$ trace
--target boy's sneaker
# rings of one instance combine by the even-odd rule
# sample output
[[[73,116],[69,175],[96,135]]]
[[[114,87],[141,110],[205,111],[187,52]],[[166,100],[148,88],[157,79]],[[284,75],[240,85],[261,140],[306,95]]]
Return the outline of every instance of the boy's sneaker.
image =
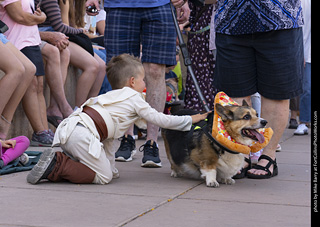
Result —
[[[32,146],[47,147],[51,147],[53,141],[53,137],[48,130],[44,130],[36,133],[35,131],[32,135],[32,137],[30,145]]]
[[[158,146],[156,142],[152,140],[148,140],[146,143],[139,148],[140,151],[143,152],[144,157],[143,157],[141,166],[143,167],[147,167],[154,168],[162,167],[161,161],[159,157],[159,150]]]
[[[19,158],[19,163],[23,166],[25,166],[29,161],[29,156],[25,153],[23,153]]]
[[[27,182],[31,184],[37,184],[40,180],[45,179],[47,178],[50,173],[51,173],[55,165],[56,161],[56,153],[52,150],[54,149],[48,149],[44,150],[40,157],[38,162],[37,163],[32,169],[27,176]]]
[[[300,124],[297,129],[296,131],[295,129],[294,135],[307,135],[308,133],[308,126],[307,128],[306,124]]]
[[[135,141],[133,137],[130,135],[126,135],[122,137],[120,146],[118,150],[115,154],[115,160],[118,161],[127,162],[132,161],[132,157],[135,155],[136,151]]]

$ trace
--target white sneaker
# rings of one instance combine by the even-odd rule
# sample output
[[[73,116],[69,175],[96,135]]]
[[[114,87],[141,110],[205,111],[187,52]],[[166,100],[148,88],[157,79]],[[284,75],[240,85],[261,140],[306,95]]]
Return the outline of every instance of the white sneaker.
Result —
[[[297,129],[296,131],[295,129],[294,135],[307,135],[308,133],[308,126],[307,128],[306,124],[300,124]]]
[[[29,161],[29,156],[25,153],[24,153],[19,157],[19,161],[22,166],[25,166]]]

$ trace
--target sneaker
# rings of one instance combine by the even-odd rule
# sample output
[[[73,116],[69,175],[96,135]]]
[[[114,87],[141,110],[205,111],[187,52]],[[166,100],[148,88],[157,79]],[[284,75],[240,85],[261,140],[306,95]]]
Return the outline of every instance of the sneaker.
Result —
[[[24,153],[18,158],[19,160],[19,164],[22,164],[20,165],[25,166],[29,161],[29,156],[25,153]]]
[[[158,146],[156,142],[152,140],[148,140],[146,143],[139,148],[139,151],[143,152],[144,157],[143,157],[141,166],[144,167],[148,167],[155,168],[162,167],[161,161],[159,157],[159,150]]]
[[[297,129],[298,125],[298,123],[296,119],[290,119],[289,123],[289,127],[287,128],[292,129]]]
[[[32,135],[32,137],[30,145],[32,146],[47,147],[51,147],[53,141],[53,137],[48,130],[44,130],[36,133],[35,131]]]
[[[294,135],[307,135],[308,133],[308,126],[307,128],[306,124],[300,124],[297,129],[296,131],[295,129]]]
[[[53,131],[50,129],[46,130],[47,133],[53,138],[54,138],[54,134],[55,135]]]
[[[35,165],[27,176],[27,182],[31,184],[36,184],[42,179],[46,179],[53,169],[54,166],[56,162],[56,156],[54,151],[52,150],[54,149],[46,149],[41,155],[36,165]]]
[[[276,152],[281,152],[282,148],[280,144],[278,144],[276,148]]]
[[[136,152],[135,140],[134,139],[131,135],[126,135],[121,138],[121,142],[120,146],[118,150],[115,154],[115,160],[118,161],[127,162],[132,161],[132,159]]]

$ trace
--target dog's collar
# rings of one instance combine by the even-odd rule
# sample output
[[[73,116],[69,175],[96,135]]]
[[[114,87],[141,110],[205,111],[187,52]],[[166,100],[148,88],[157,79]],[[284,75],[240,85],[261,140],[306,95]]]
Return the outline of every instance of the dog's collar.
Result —
[[[239,154],[239,152],[233,151],[227,148],[220,143],[213,137],[211,133],[209,133],[208,125],[207,123],[208,119],[205,119],[204,121],[199,124],[195,125],[193,125],[191,131],[193,132],[195,130],[202,130],[204,133],[208,138],[211,142],[223,151],[225,151],[232,154]]]

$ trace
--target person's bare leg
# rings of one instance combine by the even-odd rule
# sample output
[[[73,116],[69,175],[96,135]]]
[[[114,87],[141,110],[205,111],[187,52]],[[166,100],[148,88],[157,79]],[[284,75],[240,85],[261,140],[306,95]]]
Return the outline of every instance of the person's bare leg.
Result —
[[[79,107],[86,101],[90,91],[97,77],[99,66],[98,62],[95,60],[93,56],[88,53],[88,52],[78,45],[72,42],[71,41],[69,45],[70,55],[70,63],[76,67],[81,69],[82,73],[79,78],[77,83],[76,94],[76,100],[75,104]]]
[[[70,61],[70,52],[68,46],[67,48],[60,51],[60,67],[63,83],[64,86],[65,84],[68,72],[68,69]],[[48,116],[58,116],[56,115],[51,114],[52,112],[52,108],[57,108],[58,106],[57,102],[56,101],[52,95],[50,95],[50,103],[48,109],[47,107],[47,112]],[[66,117],[68,116],[63,116],[62,113],[60,117]]]
[[[106,72],[106,66],[105,61],[103,61],[95,52],[94,57],[97,61],[99,65],[99,71],[96,79],[88,95],[88,98],[97,96],[98,95],[102,85]]]
[[[146,100],[150,105],[152,107],[156,109],[157,111],[162,112],[164,111],[166,97],[165,74],[165,65],[156,64],[152,63],[143,63],[143,64],[145,71],[145,77],[147,90],[146,93]],[[147,125],[147,140],[150,140],[157,141],[158,137],[158,135],[159,127],[153,124],[148,122]]]
[[[60,65],[61,73],[63,81],[63,84],[65,84],[68,72],[68,69],[70,61],[70,51],[68,47],[67,48],[61,51],[60,52]]]
[[[72,113],[72,109],[67,100],[65,95],[63,78],[61,73],[60,62],[60,53],[59,49],[47,43],[41,50],[42,54],[46,61],[46,65],[45,69],[46,73],[46,80],[50,88],[50,105],[47,110],[49,116],[54,116],[67,117]]]
[[[0,138],[5,139],[8,133],[10,126],[11,125],[7,123],[12,121],[14,113],[17,107],[34,77],[36,69],[35,67],[29,59],[17,49],[14,45],[9,42],[5,45],[8,50],[3,50],[9,52],[1,52],[7,57],[1,60],[9,60],[9,66],[13,66],[22,71],[22,76],[18,84],[15,88],[11,87],[14,91],[5,106],[2,110],[1,114],[8,122],[4,121],[1,117],[0,122]],[[1,87],[0,91],[5,91]]]
[[[23,65],[9,49],[1,42],[0,43],[0,50],[2,55],[7,57],[2,57],[0,61],[0,69],[5,73],[4,75],[0,80],[0,89],[1,93],[0,106],[0,114],[2,114],[6,104],[7,104],[12,95],[15,91],[16,88],[22,79],[22,76],[24,72],[24,67]]]
[[[37,96],[39,104],[39,108],[41,119],[42,124],[45,130],[47,130],[49,129],[48,124],[47,117],[46,104],[44,94],[43,92],[44,76],[38,76],[37,78],[38,82],[37,91]]]
[[[261,117],[268,121],[267,127],[271,127],[274,133],[272,138],[267,146],[263,150],[263,155],[268,155],[271,159],[275,160],[276,156],[276,149],[279,142],[282,136],[287,124],[289,115],[289,100],[274,100],[268,99],[262,96],[261,97]],[[259,170],[252,168],[249,172],[256,175],[265,175],[268,173],[263,170]],[[257,163],[262,166],[266,166],[269,161],[262,159]],[[271,165],[269,170],[273,173],[273,165]]]
[[[42,131],[47,129],[43,126],[43,124],[41,118],[40,104],[38,98],[38,81],[36,76],[34,76],[34,78],[27,90],[23,98],[22,97],[22,102],[23,108],[30,123],[34,131],[37,132]]]

